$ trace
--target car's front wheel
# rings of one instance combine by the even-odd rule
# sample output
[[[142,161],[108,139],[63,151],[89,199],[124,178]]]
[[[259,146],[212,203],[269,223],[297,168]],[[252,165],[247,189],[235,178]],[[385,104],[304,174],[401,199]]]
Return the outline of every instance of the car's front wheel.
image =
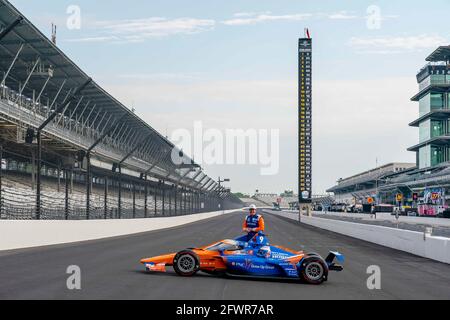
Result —
[[[326,263],[320,258],[315,256],[311,256],[313,257],[308,258],[303,261],[301,265],[300,276],[304,280],[308,283],[318,285],[322,283],[327,280],[328,274],[328,269]]]
[[[185,250],[176,254],[173,261],[173,266],[175,271],[178,275],[188,277],[186,276],[191,276],[195,275],[198,271],[200,267],[199,259],[195,253],[189,250]]]

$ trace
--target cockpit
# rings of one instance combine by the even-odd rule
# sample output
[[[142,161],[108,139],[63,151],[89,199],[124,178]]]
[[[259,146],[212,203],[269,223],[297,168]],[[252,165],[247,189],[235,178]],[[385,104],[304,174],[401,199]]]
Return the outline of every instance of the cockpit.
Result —
[[[244,247],[240,242],[233,240],[226,240],[219,242],[205,248],[205,250],[210,251],[236,251],[244,249]]]

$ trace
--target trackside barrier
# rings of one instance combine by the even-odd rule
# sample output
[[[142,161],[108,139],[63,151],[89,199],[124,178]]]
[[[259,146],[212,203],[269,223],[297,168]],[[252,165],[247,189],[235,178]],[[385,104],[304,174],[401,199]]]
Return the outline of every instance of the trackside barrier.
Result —
[[[109,220],[98,220],[62,221],[57,220],[47,221],[43,220],[39,221],[33,220],[22,221],[12,220],[0,220],[0,251],[44,246],[62,244],[128,235],[174,227],[238,211],[239,209],[234,210],[220,211],[173,217],[161,217],[145,219]]]
[[[450,238],[431,236],[427,234],[419,232],[373,225],[348,222],[314,217],[301,216],[301,222],[305,224],[373,243],[410,253],[415,255],[450,264]],[[269,211],[269,213],[286,217],[298,221],[298,213],[279,212]]]

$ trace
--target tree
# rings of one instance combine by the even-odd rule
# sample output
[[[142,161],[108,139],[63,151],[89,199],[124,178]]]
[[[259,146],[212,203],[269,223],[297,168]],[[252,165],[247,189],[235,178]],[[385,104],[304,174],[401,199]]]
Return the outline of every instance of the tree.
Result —
[[[285,192],[281,194],[281,197],[292,197],[294,196],[294,192],[291,190],[286,190]]]

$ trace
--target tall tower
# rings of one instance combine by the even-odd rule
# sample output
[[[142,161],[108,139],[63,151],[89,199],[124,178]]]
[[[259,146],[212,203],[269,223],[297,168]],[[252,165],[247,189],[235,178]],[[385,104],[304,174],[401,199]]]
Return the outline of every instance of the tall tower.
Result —
[[[300,38],[299,41],[299,112],[299,200],[300,208],[305,205],[312,203],[312,40],[309,34],[309,30],[305,29],[305,38]]]
[[[419,143],[407,150],[416,152],[417,162],[418,169],[430,169],[450,161],[450,54],[450,45],[448,46],[440,46],[430,55],[425,60],[429,63],[421,69],[417,75],[417,81],[419,85],[419,93],[412,98],[412,101],[419,102],[419,118],[411,123],[410,126],[419,128]]]

